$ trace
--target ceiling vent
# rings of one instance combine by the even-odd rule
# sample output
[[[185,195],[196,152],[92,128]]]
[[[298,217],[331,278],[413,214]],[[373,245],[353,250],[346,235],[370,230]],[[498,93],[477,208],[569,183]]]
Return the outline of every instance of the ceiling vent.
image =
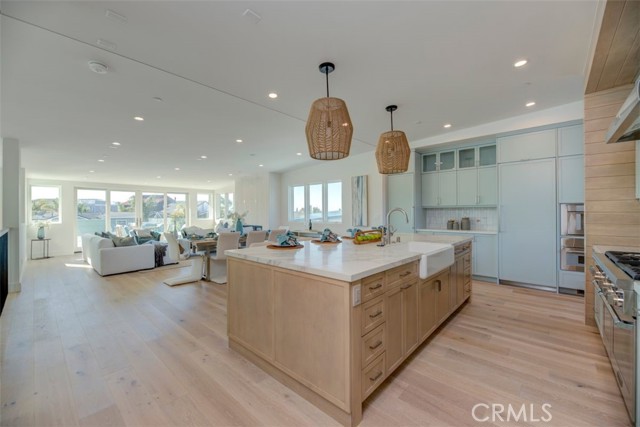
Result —
[[[90,70],[98,74],[106,74],[108,70],[107,66],[99,62],[93,61],[89,61],[88,64]]]

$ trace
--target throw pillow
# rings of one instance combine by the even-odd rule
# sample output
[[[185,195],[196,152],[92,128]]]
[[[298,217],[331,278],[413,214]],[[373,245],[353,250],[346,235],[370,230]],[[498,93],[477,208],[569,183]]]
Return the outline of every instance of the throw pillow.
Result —
[[[151,232],[149,230],[144,229],[140,229],[136,230],[137,237],[147,238],[151,238],[152,236]]]
[[[161,236],[161,233],[154,231],[150,231],[150,234],[153,239],[157,241],[159,241]]]
[[[131,246],[135,246],[136,242],[133,237],[118,237],[116,236],[112,238],[115,247]]]

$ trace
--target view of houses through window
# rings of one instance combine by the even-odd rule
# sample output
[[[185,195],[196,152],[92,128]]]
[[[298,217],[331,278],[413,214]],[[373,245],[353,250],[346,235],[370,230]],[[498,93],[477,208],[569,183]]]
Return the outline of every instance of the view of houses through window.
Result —
[[[233,193],[216,193],[216,220],[221,220],[225,221],[230,213],[234,212],[234,204]]]
[[[60,214],[60,187],[56,186],[40,186],[34,185],[30,187],[31,209],[31,221],[35,223],[58,223],[61,221]]]
[[[198,219],[212,219],[211,204],[211,193],[197,193],[197,205],[196,209],[198,214],[196,215]]]
[[[76,189],[76,238],[79,247],[81,234],[109,231],[115,234],[128,235],[130,231],[136,228],[145,228],[159,232],[168,231],[175,232],[180,230],[186,223],[188,216],[188,195],[184,193],[177,193],[143,192],[90,189]]]
[[[312,222],[342,222],[342,181],[336,181],[334,182],[327,182],[293,186],[289,187],[289,204],[288,202],[289,221],[303,222],[306,224],[310,219]]]

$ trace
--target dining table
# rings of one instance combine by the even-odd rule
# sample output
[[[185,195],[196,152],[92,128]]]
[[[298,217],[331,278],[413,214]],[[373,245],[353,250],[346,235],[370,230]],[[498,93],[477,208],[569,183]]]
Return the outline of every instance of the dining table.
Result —
[[[192,253],[202,252],[202,256],[204,257],[205,270],[203,278],[208,281],[210,280],[210,266],[209,259],[210,255],[216,252],[217,244],[217,236],[212,238],[189,238]],[[239,240],[239,247],[243,247],[246,242],[246,235],[242,235]]]

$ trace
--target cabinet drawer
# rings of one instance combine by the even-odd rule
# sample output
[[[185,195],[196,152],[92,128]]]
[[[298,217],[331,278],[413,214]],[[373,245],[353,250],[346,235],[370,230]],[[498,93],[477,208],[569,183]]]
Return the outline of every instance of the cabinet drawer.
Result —
[[[454,252],[456,256],[466,251],[469,251],[471,247],[471,243],[469,242],[455,246],[454,251]]]
[[[378,358],[373,361],[370,365],[363,369],[361,381],[362,398],[363,402],[385,379],[385,353],[382,353]]]
[[[362,339],[362,366],[366,367],[385,350],[385,325],[382,324],[367,334]]]
[[[384,293],[384,274],[380,273],[366,278],[362,280],[362,301],[366,302]]]
[[[402,282],[408,282],[417,279],[417,262],[412,262],[389,270],[385,272],[386,276],[387,289],[397,285]]]
[[[362,310],[362,337],[374,329],[385,321],[384,306],[384,299],[382,295],[364,304]]]

